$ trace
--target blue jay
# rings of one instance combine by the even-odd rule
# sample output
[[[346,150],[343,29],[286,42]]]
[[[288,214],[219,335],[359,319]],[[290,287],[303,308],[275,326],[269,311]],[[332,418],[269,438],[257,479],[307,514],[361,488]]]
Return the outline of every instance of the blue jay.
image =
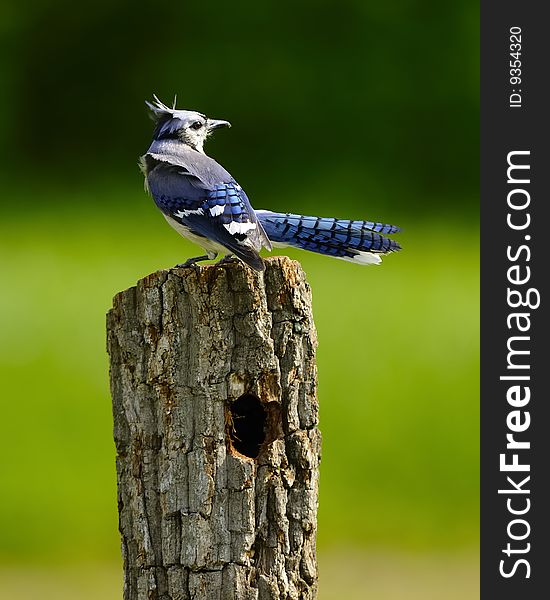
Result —
[[[183,265],[191,265],[201,260],[214,259],[219,253],[236,256],[258,272],[265,269],[259,251],[264,248],[292,246],[360,264],[377,264],[381,262],[380,256],[400,249],[400,244],[384,236],[399,231],[397,227],[377,222],[315,217],[253,209],[245,192],[232,176],[220,165],[205,154],[203,148],[205,140],[217,128],[231,126],[228,121],[211,119],[198,112],[173,108],[169,108],[154,95],[154,103],[146,102],[155,121],[153,141],[139,164],[145,176],[145,186],[170,225],[182,235],[204,248],[207,254],[187,260]]]

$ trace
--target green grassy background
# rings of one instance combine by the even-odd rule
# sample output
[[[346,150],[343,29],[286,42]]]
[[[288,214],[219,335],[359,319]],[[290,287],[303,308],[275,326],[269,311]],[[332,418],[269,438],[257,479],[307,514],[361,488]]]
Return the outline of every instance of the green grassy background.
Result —
[[[154,270],[174,265],[199,251],[171,231],[144,192],[136,163],[149,144],[152,127],[142,102],[156,92],[167,103],[177,93],[180,107],[197,109],[234,124],[208,142],[207,151],[229,169],[246,190],[255,207],[347,218],[366,218],[399,224],[403,252],[387,257],[380,267],[363,267],[295,251],[288,254],[301,261],[312,287],[319,341],[318,360],[323,450],[318,538],[323,600],[330,598],[473,598],[477,594],[478,503],[479,255],[478,182],[479,6],[475,0],[446,4],[433,0],[399,0],[383,3],[348,0],[168,2],[159,7],[137,0],[82,0],[77,8],[68,0],[7,2],[0,5],[0,180],[0,389],[2,413],[0,443],[0,597],[77,599],[120,597],[114,454],[105,344],[105,315],[114,294]]]

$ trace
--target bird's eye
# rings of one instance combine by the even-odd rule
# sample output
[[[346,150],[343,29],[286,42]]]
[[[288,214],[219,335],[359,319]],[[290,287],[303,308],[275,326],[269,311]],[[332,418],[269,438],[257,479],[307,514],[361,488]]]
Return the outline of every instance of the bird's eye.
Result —
[[[200,129],[203,125],[202,122],[198,121],[195,121],[191,126],[192,129],[196,130]]]

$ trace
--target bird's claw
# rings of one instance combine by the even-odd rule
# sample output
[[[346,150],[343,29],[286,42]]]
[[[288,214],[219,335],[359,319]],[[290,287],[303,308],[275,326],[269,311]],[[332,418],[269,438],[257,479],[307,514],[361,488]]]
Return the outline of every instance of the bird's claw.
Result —
[[[194,257],[189,259],[183,263],[180,263],[176,264],[174,268],[187,268],[191,267],[196,269],[201,268],[197,264],[197,263],[205,260],[209,260],[210,257],[207,255],[201,255],[203,256]]]
[[[238,262],[239,260],[238,258],[231,254],[229,254],[224,256],[221,260],[219,260],[217,264],[220,265],[228,264]]]

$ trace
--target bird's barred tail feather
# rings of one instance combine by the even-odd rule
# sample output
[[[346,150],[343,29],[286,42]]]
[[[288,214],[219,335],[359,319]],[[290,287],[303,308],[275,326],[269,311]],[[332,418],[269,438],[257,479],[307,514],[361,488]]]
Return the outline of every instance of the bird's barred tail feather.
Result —
[[[292,246],[360,264],[379,264],[381,260],[380,255],[400,250],[400,245],[384,235],[397,233],[400,229],[395,226],[377,222],[306,216],[289,213],[277,213],[265,210],[257,210],[256,214],[274,246]]]

